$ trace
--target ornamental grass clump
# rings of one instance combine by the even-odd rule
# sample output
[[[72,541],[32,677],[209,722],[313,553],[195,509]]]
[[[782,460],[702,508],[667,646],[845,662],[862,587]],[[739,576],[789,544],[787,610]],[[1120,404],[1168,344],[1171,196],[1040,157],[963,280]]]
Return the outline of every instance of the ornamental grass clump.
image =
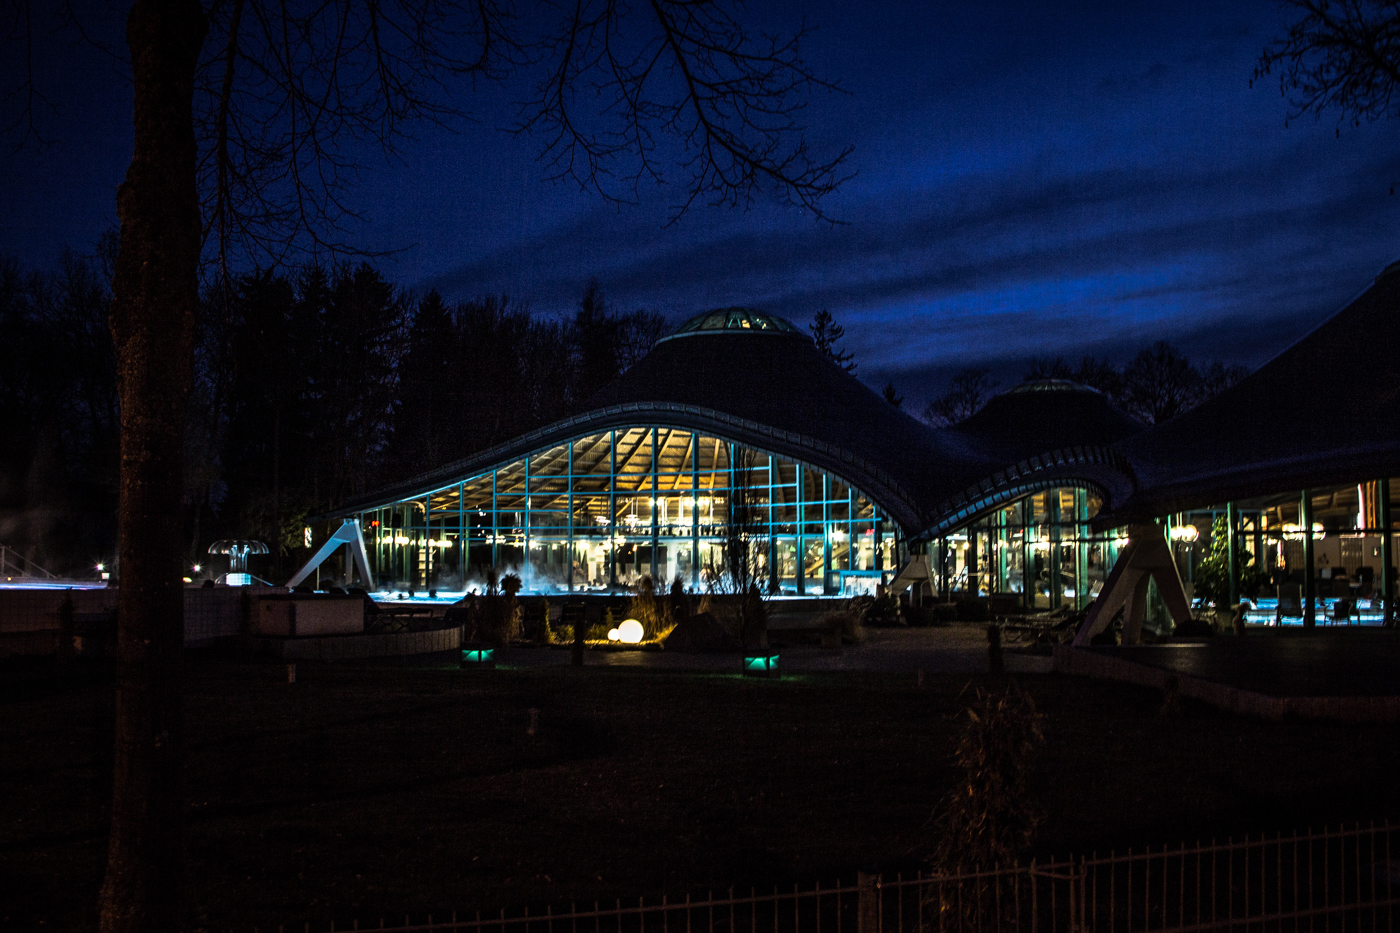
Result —
[[[1028,849],[1041,816],[1029,790],[1030,776],[1043,745],[1042,718],[1029,694],[1013,683],[1003,691],[976,690],[971,704],[967,707],[965,727],[953,757],[958,773],[956,783],[935,811],[934,822],[939,837],[929,860],[931,870],[944,875],[1010,865]]]
[[[624,618],[633,619],[641,623],[644,632],[643,640],[648,642],[663,639],[675,625],[667,598],[657,595],[651,576],[643,576],[638,582],[636,594],[629,600]]]
[[[1044,741],[1040,715],[1030,696],[1013,683],[1003,691],[977,690],[966,712],[966,724],[954,755],[958,778],[944,800],[935,808],[933,824],[938,837],[927,864],[934,875],[948,877],[1012,866],[1029,848],[1041,815],[1029,791],[1030,776]],[[932,923],[944,926],[980,927],[982,918],[1015,915],[1015,885],[998,884],[995,877],[984,875],[926,887],[922,910]]]

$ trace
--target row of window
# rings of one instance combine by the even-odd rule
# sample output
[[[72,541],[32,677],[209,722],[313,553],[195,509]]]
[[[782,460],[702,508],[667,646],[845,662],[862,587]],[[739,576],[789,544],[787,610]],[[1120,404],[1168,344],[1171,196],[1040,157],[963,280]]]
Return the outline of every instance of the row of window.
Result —
[[[387,581],[409,586],[470,587],[490,567],[516,569],[531,590],[585,590],[634,584],[642,575],[695,587],[713,583],[726,565],[725,551],[741,539],[761,580],[788,592],[826,594],[869,590],[899,563],[898,531],[867,497],[832,475],[784,458],[744,448],[722,439],[669,428],[633,428],[584,436],[425,495],[361,514],[376,573]]]

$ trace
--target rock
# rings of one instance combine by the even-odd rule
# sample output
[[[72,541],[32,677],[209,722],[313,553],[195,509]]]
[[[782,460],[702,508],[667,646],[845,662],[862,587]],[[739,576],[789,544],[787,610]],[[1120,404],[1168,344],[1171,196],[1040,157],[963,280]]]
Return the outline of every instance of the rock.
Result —
[[[681,621],[674,627],[665,640],[665,650],[686,653],[723,652],[737,650],[739,646],[737,641],[716,619],[711,613],[705,612]]]

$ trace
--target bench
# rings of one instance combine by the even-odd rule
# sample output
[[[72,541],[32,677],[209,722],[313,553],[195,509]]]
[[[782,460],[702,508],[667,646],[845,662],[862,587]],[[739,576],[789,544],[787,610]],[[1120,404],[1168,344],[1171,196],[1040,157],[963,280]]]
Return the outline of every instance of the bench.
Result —
[[[432,606],[422,604],[386,605],[367,600],[365,615],[365,632],[386,632],[416,631],[430,628],[434,615]]]

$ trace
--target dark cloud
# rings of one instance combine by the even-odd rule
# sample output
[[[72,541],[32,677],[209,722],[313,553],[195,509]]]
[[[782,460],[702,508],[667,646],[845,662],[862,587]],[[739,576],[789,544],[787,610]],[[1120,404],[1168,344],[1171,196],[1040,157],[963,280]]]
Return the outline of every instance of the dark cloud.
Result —
[[[897,372],[952,355],[995,359],[1021,355],[1029,342],[1067,353],[1093,339],[1123,345],[1213,332],[1222,341],[1245,332],[1230,322],[1279,322],[1266,332],[1293,332],[1300,316],[1321,314],[1383,266],[1396,203],[1378,193],[1374,180],[1400,169],[1400,161],[1383,154],[1355,166],[1334,166],[1341,180],[1316,183],[1318,152],[1309,139],[1269,162],[1194,170],[1181,167],[1113,168],[1041,179],[978,178],[938,190],[899,206],[872,205],[845,227],[732,225],[686,241],[661,237],[601,211],[512,252],[529,257],[530,279],[516,279],[539,308],[566,310],[588,275],[598,274],[614,303],[665,310],[678,319],[709,307],[735,303],[758,305],[802,321],[823,306],[838,312],[870,371]],[[444,291],[499,290],[511,281],[513,257],[491,256],[433,282]],[[1257,361],[1277,349],[1265,340],[1218,346],[1215,357]]]
[[[1011,0],[988,4],[822,4],[772,8],[776,21],[807,13],[824,27],[807,47],[815,68],[842,79],[853,95],[817,96],[809,113],[813,139],[821,145],[855,142],[857,176],[828,205],[847,224],[831,227],[766,203],[747,213],[701,209],[666,227],[673,191],[644,192],[640,205],[612,208],[568,186],[542,184],[532,141],[491,133],[514,114],[504,89],[471,98],[482,122],[461,136],[429,127],[390,169],[366,168],[353,206],[376,220],[365,229],[368,248],[416,247],[384,262],[389,275],[418,288],[436,287],[452,298],[507,291],[542,313],[569,314],[589,277],[597,277],[616,307],[657,309],[675,320],[714,306],[751,303],[804,323],[821,307],[834,312],[871,383],[892,377],[914,397],[956,366],[980,360],[1013,374],[1034,355],[1129,354],[1155,339],[1173,339],[1197,357],[1257,363],[1362,287],[1393,255],[1400,201],[1385,194],[1400,172],[1386,127],[1361,127],[1335,136],[1330,122],[1286,128],[1276,87],[1249,89],[1249,74],[1262,46],[1284,26],[1273,0],[1159,6],[1094,0],[1070,5]],[[8,224],[0,233],[0,251],[48,262],[64,242],[87,249],[113,217],[113,194],[130,153],[129,94],[105,66],[71,72],[88,106],[70,110],[67,126],[92,134],[60,152],[28,152],[5,163],[12,182],[0,190]]]

